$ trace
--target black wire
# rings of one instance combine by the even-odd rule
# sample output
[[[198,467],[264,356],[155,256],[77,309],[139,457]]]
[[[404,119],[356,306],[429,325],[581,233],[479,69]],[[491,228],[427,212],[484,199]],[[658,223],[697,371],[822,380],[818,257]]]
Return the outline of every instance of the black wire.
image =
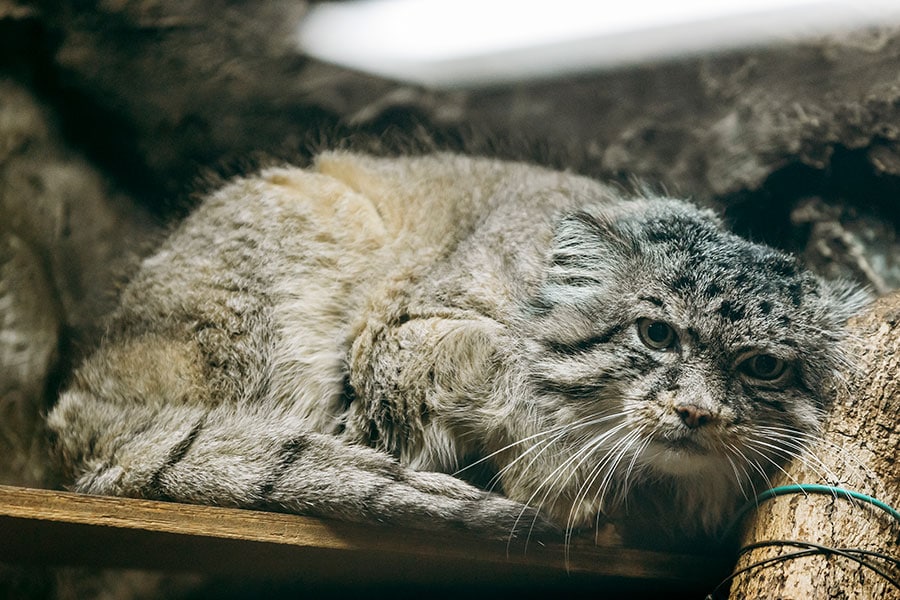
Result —
[[[892,563],[896,566],[900,567],[900,559],[887,554],[875,551],[858,548],[838,548],[827,546],[805,541],[785,540],[773,540],[771,541],[757,542],[746,545],[739,550],[738,554],[741,555],[758,548],[777,545],[803,547],[813,548],[822,552],[833,552],[840,555],[841,551],[875,557]],[[890,580],[896,585],[900,588],[900,584],[895,580]]]
[[[721,581],[706,598],[706,600],[715,600],[715,599],[721,588],[741,575],[752,570],[764,567],[770,564],[781,562],[785,562],[792,559],[821,554],[819,550],[803,550],[789,553],[757,561],[736,571]]]
[[[739,555],[750,551],[756,548],[775,546],[784,546],[807,547],[815,550],[820,554],[827,555],[832,554],[846,558],[868,568],[882,577],[895,587],[900,589],[900,582],[878,566],[862,559],[858,555],[878,557],[893,563],[895,566],[900,564],[900,560],[884,554],[859,548],[837,548],[805,541],[785,540],[773,540],[749,544],[740,550]]]
[[[900,582],[878,566],[857,555],[867,556],[884,560],[900,567],[900,559],[881,553],[857,548],[836,548],[799,540],[772,540],[749,544],[740,549],[739,556],[755,549],[776,546],[793,546],[807,549],[788,553],[760,560],[738,570],[721,581],[707,596],[707,600],[714,600],[720,589],[740,575],[747,572],[773,564],[813,555],[837,555],[852,561],[878,574],[896,588],[900,590]]]

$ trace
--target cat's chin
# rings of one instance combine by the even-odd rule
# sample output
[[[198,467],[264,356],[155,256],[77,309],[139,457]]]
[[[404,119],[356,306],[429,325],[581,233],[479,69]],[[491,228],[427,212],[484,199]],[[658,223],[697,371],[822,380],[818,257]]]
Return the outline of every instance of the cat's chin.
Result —
[[[722,467],[722,458],[697,444],[690,443],[654,442],[644,451],[644,463],[658,474],[683,477],[699,477],[711,471],[719,471]]]

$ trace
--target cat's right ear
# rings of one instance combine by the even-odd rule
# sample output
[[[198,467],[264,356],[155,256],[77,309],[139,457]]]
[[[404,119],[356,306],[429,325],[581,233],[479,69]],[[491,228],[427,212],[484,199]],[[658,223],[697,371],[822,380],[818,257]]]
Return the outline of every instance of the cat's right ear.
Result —
[[[550,257],[550,267],[556,269],[582,271],[602,271],[609,262],[610,253],[617,254],[627,253],[631,245],[618,227],[613,216],[605,212],[599,211],[580,210],[565,215],[558,221],[554,232],[553,245]]]
[[[620,274],[615,270],[629,254],[630,243],[626,241],[620,228],[614,217],[601,209],[587,209],[563,215],[556,223],[552,245],[549,253],[545,280],[533,304],[543,312],[562,307],[585,307],[585,302],[606,292],[619,280]]]

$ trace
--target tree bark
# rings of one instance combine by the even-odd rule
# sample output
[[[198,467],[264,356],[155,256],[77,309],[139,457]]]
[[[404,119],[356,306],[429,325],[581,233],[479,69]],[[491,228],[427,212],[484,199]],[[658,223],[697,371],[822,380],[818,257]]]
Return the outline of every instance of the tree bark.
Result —
[[[847,384],[839,386],[825,429],[822,442],[807,459],[794,461],[773,485],[800,483],[825,484],[867,494],[895,508],[900,506],[900,463],[897,459],[900,433],[900,292],[878,300],[868,312],[850,323],[854,339],[851,352],[858,362],[853,372],[847,374]],[[900,560],[900,524],[887,513],[871,505],[826,494],[797,493],[761,502],[747,525],[743,545],[775,540],[801,540],[838,548],[858,548],[884,553]],[[900,599],[900,590],[881,575],[842,556],[814,555],[770,563],[764,567],[751,569],[734,579],[731,595],[732,599]],[[771,546],[753,550],[741,556],[736,571],[764,559],[802,550],[797,547]],[[897,581],[900,577],[900,568],[885,560],[866,558]]]

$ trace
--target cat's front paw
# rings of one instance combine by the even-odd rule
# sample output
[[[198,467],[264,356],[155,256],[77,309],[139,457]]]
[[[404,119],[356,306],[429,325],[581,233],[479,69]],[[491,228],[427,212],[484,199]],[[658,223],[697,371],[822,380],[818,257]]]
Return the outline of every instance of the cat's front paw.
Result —
[[[495,493],[487,492],[449,475],[432,472],[409,472],[406,483],[422,494],[432,495],[432,506],[440,511],[440,506],[445,510],[442,520],[453,529],[462,529],[484,536],[504,540],[551,539],[562,537],[562,529],[533,508]]]

